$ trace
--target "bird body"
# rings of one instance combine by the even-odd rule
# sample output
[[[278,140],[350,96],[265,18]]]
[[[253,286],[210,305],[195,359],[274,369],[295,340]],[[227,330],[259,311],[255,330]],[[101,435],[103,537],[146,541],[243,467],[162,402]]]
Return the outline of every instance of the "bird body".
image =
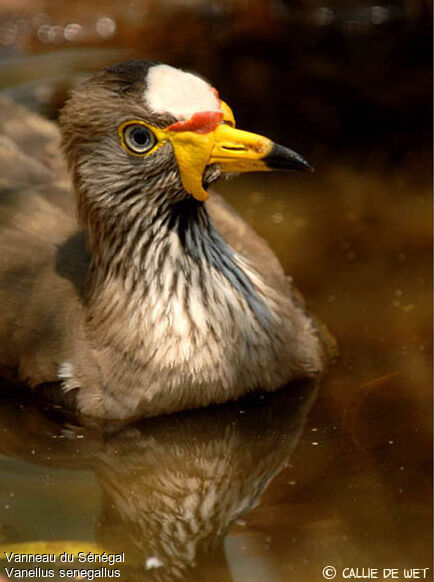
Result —
[[[74,91],[61,116],[62,141],[72,178],[72,187],[58,150],[59,137],[55,126],[9,102],[2,105],[10,113],[1,126],[0,161],[4,168],[0,198],[0,368],[33,387],[56,383],[60,394],[74,394],[79,412],[99,418],[126,418],[155,415],[232,399],[254,389],[274,390],[293,379],[317,374],[323,368],[323,353],[318,334],[301,301],[268,245],[215,193],[208,199],[208,186],[224,172],[262,169],[264,158],[272,165],[303,165],[303,159],[289,150],[281,151],[265,138],[234,129],[233,114],[208,84],[197,76],[155,63],[132,61],[107,69]],[[28,140],[17,138],[9,121],[19,115]],[[31,140],[41,145],[37,151],[29,151]],[[75,217],[74,206],[78,207],[79,222]]]

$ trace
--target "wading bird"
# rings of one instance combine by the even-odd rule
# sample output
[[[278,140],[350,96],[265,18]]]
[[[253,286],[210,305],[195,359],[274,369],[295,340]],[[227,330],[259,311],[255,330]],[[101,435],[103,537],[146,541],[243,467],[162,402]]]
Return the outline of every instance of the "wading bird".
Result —
[[[0,118],[0,370],[10,378],[35,387],[49,388],[61,399],[73,396],[77,411],[94,417],[123,419],[156,415],[233,399],[256,388],[271,391],[296,378],[313,376],[322,370],[324,358],[318,333],[300,298],[266,243],[217,195],[208,193],[209,186],[223,174],[275,169],[308,170],[310,165],[298,154],[258,135],[236,129],[232,112],[213,87],[199,76],[159,63],[135,59],[107,68],[75,88],[60,115],[61,142],[55,125],[3,99]],[[73,183],[59,153],[61,144]]]

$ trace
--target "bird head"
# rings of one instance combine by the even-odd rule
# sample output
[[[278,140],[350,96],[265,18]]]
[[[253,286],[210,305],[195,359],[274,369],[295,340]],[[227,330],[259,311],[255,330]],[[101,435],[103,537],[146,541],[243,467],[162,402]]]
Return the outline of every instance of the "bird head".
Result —
[[[234,116],[229,106],[221,100],[216,89],[199,76],[163,64],[135,59],[109,67],[85,82],[73,92],[61,115],[64,150],[78,186],[100,198],[104,196],[115,205],[114,190],[133,191],[140,188],[174,199],[191,196],[201,202],[208,198],[207,186],[222,174],[279,169],[298,170],[309,170],[310,166],[300,155],[289,149],[275,144],[268,138],[236,128]]]

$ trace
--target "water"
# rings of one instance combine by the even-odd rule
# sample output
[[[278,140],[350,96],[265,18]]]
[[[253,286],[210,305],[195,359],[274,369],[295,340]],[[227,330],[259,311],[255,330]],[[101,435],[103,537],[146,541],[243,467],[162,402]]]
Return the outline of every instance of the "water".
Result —
[[[28,548],[30,543],[61,541],[62,552],[78,542],[90,551],[125,552],[128,562],[122,574],[126,580],[171,580],[206,581],[320,581],[323,566],[426,567],[430,564],[431,445],[429,314],[430,289],[429,194],[422,189],[408,200],[405,180],[363,175],[343,168],[328,170],[325,176],[295,178],[254,177],[220,185],[220,190],[273,245],[318,314],[337,338],[341,355],[317,387],[302,384],[291,386],[270,397],[148,421],[132,426],[80,427],[74,418],[57,418],[56,412],[20,398],[4,397],[0,408],[1,452],[0,519],[2,544]],[[144,572],[143,563],[156,557],[163,565]],[[387,203],[393,195],[393,210]]]
[[[421,36],[416,44],[416,14],[390,13],[391,22],[379,32],[376,23],[366,24],[366,14],[342,12],[328,25],[329,12],[316,13],[322,30],[303,44],[317,43],[290,79],[292,117],[286,108],[286,123],[277,121],[287,93],[265,92],[271,65],[275,75],[286,75],[287,65],[272,47],[265,57],[259,50],[250,75],[243,69],[249,61],[239,38],[255,38],[254,48],[265,46],[255,31],[255,17],[264,19],[264,38],[285,36],[275,24],[295,27],[301,38],[307,25],[253,12],[235,32],[221,16],[205,16],[213,22],[213,49],[204,53],[203,26],[190,19],[185,29],[196,32],[191,64],[231,89],[244,128],[267,133],[303,153],[318,171],[312,176],[253,175],[218,184],[217,189],[270,244],[307,299],[310,309],[324,322],[339,344],[339,357],[318,384],[298,382],[273,395],[129,425],[83,425],[75,418],[2,386],[0,404],[0,544],[2,551],[125,553],[125,562],[120,563],[121,580],[207,582],[319,582],[324,566],[334,566],[341,581],[343,568],[399,568],[423,568],[431,566],[431,292],[431,214],[430,151],[422,115],[426,83]],[[109,2],[97,14],[114,19],[120,36],[100,38],[101,47],[90,33],[74,50],[37,39],[37,30],[20,24],[13,46],[5,47],[0,68],[0,86],[27,104],[54,117],[72,77],[122,57],[126,49],[138,52],[144,19],[123,29]],[[153,56],[186,62],[181,33],[165,45],[171,20],[153,12],[154,22],[167,24],[146,41]],[[73,21],[97,34],[91,9]],[[407,60],[399,57],[399,26],[406,28]],[[253,77],[259,88],[255,108],[247,94]],[[353,68],[331,56],[341,45]],[[362,57],[383,46],[375,62]],[[56,26],[55,9],[51,6],[50,23]],[[121,17],[127,20],[132,3]],[[111,27],[100,22],[100,32]],[[377,11],[374,20],[385,15]]]

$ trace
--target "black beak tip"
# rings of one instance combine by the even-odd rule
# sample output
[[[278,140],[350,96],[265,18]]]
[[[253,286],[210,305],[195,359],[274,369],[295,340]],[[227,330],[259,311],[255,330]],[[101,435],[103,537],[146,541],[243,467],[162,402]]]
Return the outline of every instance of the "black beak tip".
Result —
[[[264,161],[270,169],[295,170],[309,172],[315,172],[314,168],[298,153],[290,149],[274,143],[272,149],[264,159]]]

